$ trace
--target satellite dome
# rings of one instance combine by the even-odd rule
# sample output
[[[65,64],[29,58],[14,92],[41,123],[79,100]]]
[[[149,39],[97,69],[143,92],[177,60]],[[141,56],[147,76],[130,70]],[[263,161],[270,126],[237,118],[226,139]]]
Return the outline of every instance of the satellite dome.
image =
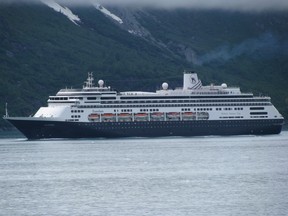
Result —
[[[104,85],[104,81],[103,80],[99,80],[98,83],[99,87],[103,87]]]
[[[168,88],[168,83],[164,82],[162,85],[163,90],[167,90]]]
[[[220,86],[223,88],[227,88],[227,84],[225,83],[224,83]]]

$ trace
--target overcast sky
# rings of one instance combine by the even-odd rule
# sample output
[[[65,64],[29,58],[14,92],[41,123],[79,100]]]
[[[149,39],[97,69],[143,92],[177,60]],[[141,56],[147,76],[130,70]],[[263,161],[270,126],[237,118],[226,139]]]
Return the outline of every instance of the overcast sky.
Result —
[[[288,10],[288,0],[55,0],[58,1],[63,1],[75,4],[86,4],[91,1],[98,2],[104,5],[113,4],[111,5],[146,7],[152,7],[168,9],[179,8],[185,8],[208,9],[225,9],[230,10],[251,11],[274,10]],[[42,1],[40,0],[0,0],[1,3],[15,1],[17,2],[22,1],[33,2]]]
[[[244,10],[271,10],[284,9],[282,8],[288,9],[288,0],[101,0],[101,2],[107,4],[107,3],[114,4],[128,4],[133,5],[144,6],[164,8],[184,8],[217,9],[221,9]]]

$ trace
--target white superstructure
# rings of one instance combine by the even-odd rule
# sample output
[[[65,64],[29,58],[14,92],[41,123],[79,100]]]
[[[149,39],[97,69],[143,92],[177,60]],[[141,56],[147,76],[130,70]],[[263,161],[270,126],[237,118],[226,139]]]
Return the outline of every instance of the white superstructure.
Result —
[[[241,93],[240,88],[228,87],[225,83],[219,86],[215,85],[203,86],[196,73],[190,72],[184,72],[183,84],[183,88],[169,89],[167,82],[162,84],[162,89],[155,92],[142,92],[138,91],[120,92],[116,92],[109,87],[105,86],[103,80],[99,80],[97,88],[94,86],[92,73],[90,73],[86,82],[82,89],[62,89],[54,96],[50,96],[48,100],[48,107],[41,107],[34,116],[36,118],[42,118],[57,119],[58,121],[81,122],[120,122],[125,121],[129,122],[134,121],[159,121],[224,120],[228,120],[277,119],[284,119],[281,115],[271,103],[270,97],[256,97],[251,93]]]

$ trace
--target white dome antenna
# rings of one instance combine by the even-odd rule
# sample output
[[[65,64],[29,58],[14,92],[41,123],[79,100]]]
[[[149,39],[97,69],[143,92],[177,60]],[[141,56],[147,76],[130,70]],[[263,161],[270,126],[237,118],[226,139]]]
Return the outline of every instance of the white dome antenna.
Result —
[[[167,90],[169,86],[168,83],[164,82],[162,85],[163,90]]]
[[[98,84],[100,88],[104,87],[104,81],[103,80],[99,80],[98,83]]]

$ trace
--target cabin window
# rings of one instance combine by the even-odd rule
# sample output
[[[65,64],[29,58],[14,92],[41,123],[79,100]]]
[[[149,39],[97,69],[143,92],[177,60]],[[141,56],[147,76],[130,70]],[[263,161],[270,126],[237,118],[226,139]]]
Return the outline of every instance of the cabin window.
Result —
[[[116,97],[101,97],[101,100],[116,100]]]
[[[250,110],[264,110],[264,107],[250,107]]]
[[[269,113],[265,112],[250,112],[250,115],[267,115]]]

